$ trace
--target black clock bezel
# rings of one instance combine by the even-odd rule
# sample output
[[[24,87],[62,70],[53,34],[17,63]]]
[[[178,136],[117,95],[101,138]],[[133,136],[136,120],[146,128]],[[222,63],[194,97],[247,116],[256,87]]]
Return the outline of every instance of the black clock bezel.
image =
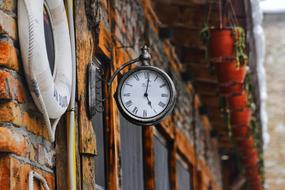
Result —
[[[173,82],[166,72],[159,68],[154,66],[137,66],[137,67],[129,71],[123,75],[118,84],[116,92],[114,96],[119,110],[124,117],[129,121],[137,125],[147,126],[154,125],[158,123],[168,115],[173,109],[175,105],[176,99],[176,90]],[[168,103],[166,107],[162,112],[157,115],[153,117],[148,118],[144,118],[136,116],[129,112],[124,106],[122,102],[121,94],[121,90],[124,83],[127,78],[134,73],[141,71],[142,70],[150,70],[154,72],[157,72],[160,76],[164,78],[164,79],[167,83],[169,87],[170,93],[170,98]]]

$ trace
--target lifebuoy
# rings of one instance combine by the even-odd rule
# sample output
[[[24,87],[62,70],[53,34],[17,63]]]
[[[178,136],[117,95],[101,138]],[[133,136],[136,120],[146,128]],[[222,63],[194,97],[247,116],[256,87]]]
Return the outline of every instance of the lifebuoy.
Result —
[[[18,0],[18,27],[21,53],[26,77],[34,102],[44,115],[48,115],[49,119],[59,119],[67,109],[70,99],[72,84],[72,63],[70,39],[66,14],[64,6],[63,0]],[[52,27],[52,31],[54,42],[54,72],[52,73],[49,64],[49,60],[47,52],[47,45],[45,40],[44,21],[43,13],[45,8],[50,16],[50,20]]]

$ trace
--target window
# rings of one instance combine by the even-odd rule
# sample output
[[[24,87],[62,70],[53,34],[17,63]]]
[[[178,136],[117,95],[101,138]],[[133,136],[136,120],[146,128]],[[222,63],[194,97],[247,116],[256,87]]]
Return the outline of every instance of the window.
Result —
[[[121,149],[122,171],[122,189],[125,190],[143,190],[144,188],[143,164],[143,149],[142,132],[142,128],[141,126],[137,126],[129,122],[122,116],[120,116],[121,126],[120,133],[121,131]]]
[[[154,144],[155,164],[155,182],[156,190],[168,190],[170,189],[169,172],[169,157],[167,144],[166,139],[157,132],[155,136],[154,137]]]
[[[177,155],[176,168],[177,180],[178,186],[178,190],[191,190],[191,175],[189,167],[186,162],[185,163],[179,155]]]

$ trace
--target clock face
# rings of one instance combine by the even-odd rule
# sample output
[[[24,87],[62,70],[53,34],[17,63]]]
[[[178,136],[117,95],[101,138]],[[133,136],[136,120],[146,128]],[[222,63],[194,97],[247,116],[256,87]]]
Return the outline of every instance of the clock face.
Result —
[[[123,106],[132,114],[138,117],[145,118],[150,118],[155,116],[162,112],[167,106],[169,102],[170,98],[170,91],[168,83],[159,73],[149,70],[140,70],[135,72],[127,78],[124,82],[122,86],[121,95]]]
[[[123,109],[122,110],[129,116],[139,121],[145,122],[150,121],[154,121],[154,117],[158,120],[165,116],[169,109],[173,107],[174,97],[175,90],[168,75],[159,69],[151,66],[143,66],[128,74],[126,78],[125,76],[120,83],[120,88],[118,98],[120,101],[120,105]]]

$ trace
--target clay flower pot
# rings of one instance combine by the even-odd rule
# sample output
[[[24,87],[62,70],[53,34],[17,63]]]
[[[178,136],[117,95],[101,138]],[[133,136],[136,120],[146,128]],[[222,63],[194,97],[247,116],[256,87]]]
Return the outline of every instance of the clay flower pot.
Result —
[[[248,93],[245,91],[244,91],[239,95],[235,95],[228,97],[228,104],[230,109],[233,110],[238,110],[242,109],[246,107],[248,103]]]
[[[236,84],[226,85],[220,85],[219,88],[220,94],[223,95],[228,96],[233,95],[237,95],[242,93],[244,88],[243,85],[243,83],[234,83]]]
[[[245,78],[246,74],[246,69],[245,65],[241,65],[238,69],[237,66],[237,61],[234,59],[226,59],[228,60],[223,60],[220,62],[216,62],[215,65],[218,82],[221,84],[228,85],[235,83],[244,83]]]
[[[249,169],[253,167],[256,167],[258,163],[258,153],[256,149],[257,148],[254,148],[246,150],[243,152],[243,161],[246,168]]]
[[[233,133],[233,137],[236,139],[243,139],[247,137],[249,131],[249,127],[247,126],[236,126],[232,128]]]
[[[251,111],[249,108],[245,108],[245,109],[237,111],[231,111],[230,116],[230,120],[232,125],[235,126],[248,126],[250,125],[251,117],[252,112]]]
[[[256,179],[256,176],[260,176],[259,175],[258,167],[257,166],[250,169],[247,169],[246,172],[246,174],[250,181],[251,178],[252,179]]]
[[[260,180],[260,176],[256,175],[258,176],[255,176],[250,179],[249,180],[251,190],[262,190],[264,189],[262,183],[261,178]]]
[[[255,147],[254,139],[253,136],[248,136],[250,137],[247,137],[243,139],[238,139],[237,143],[239,147],[240,148],[238,148],[240,152],[245,153],[250,150],[254,149]]]
[[[231,57],[235,56],[234,49],[234,45],[235,41],[232,35],[232,29],[230,28],[213,28],[209,30],[209,36],[210,34],[209,41],[209,46],[208,46],[210,58],[221,57]]]

